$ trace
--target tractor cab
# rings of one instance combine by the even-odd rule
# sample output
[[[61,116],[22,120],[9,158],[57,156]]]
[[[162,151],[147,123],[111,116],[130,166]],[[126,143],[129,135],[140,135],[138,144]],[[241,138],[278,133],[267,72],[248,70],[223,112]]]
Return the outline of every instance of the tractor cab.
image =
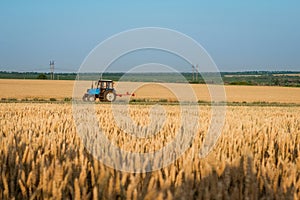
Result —
[[[91,88],[87,90],[83,97],[83,101],[89,101],[93,102],[94,101],[98,98],[100,101],[104,101],[113,102],[116,98],[116,93],[114,89],[114,82],[111,80],[100,80],[95,83],[95,89],[93,85],[93,83]]]

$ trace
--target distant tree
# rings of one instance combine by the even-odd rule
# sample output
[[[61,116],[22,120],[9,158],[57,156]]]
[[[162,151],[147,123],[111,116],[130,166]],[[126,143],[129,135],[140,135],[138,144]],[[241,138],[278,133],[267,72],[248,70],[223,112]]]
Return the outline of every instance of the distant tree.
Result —
[[[274,84],[278,86],[280,85],[280,83],[278,79],[275,79]]]
[[[47,77],[43,72],[41,75],[40,73],[37,77],[37,79],[45,79],[43,80],[47,79]]]

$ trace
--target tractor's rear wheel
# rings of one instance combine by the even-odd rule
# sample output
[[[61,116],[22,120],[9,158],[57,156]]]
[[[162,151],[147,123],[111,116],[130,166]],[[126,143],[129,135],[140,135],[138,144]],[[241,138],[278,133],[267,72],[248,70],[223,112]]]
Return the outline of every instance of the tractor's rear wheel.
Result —
[[[92,95],[88,97],[88,99],[90,102],[94,102],[96,99],[94,95]]]
[[[106,91],[104,95],[105,101],[111,102],[115,101],[116,97],[116,94],[115,93],[111,91],[107,91],[107,93]]]

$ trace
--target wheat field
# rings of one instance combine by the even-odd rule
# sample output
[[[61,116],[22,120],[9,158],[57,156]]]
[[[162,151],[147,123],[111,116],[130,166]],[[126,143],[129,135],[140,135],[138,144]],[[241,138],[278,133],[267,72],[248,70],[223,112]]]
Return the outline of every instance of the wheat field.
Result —
[[[47,99],[51,98],[62,99],[72,97],[72,94],[74,85],[74,81],[58,80],[24,80],[0,79],[0,98],[30,99],[36,98]],[[263,101],[268,102],[291,103],[295,103],[300,104],[300,88],[266,86],[229,86],[225,86],[227,102],[256,102]],[[174,93],[168,88],[178,88],[179,92],[185,90],[186,86],[185,84],[171,83],[148,83],[126,82],[122,82],[120,83],[116,83],[117,89],[117,93],[126,93],[129,88],[136,88],[134,98],[141,99],[157,99],[176,100]],[[206,85],[198,84],[194,84],[190,86],[196,91],[198,100],[203,101],[211,101],[208,89]],[[92,81],[87,81],[83,93],[91,86]]]
[[[208,106],[200,107],[199,129],[191,146],[180,158],[168,166],[153,172],[141,173],[131,173],[118,171],[106,166],[93,157],[86,149],[82,140],[77,135],[70,104],[61,104],[1,103],[0,111],[0,199],[300,199],[300,107],[227,107],[226,120],[222,134],[212,152],[205,158],[199,158],[198,154],[209,124],[210,110]],[[145,152],[158,149],[170,141],[178,127],[175,123],[180,114],[177,106],[164,105],[167,115],[167,119],[163,129],[159,134],[144,140],[136,140],[132,137],[117,130],[110,111],[110,105],[95,105],[96,113],[101,127],[108,132],[107,137],[115,144],[129,151]],[[130,105],[130,113],[135,123],[145,124],[149,123],[149,105]]]

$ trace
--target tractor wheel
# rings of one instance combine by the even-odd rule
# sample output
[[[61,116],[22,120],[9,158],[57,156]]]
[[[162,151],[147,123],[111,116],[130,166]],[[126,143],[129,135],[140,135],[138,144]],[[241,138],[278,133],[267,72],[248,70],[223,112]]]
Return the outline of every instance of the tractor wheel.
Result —
[[[96,99],[94,95],[92,95],[88,97],[88,99],[90,102],[94,102]]]
[[[104,95],[105,101],[111,102],[115,101],[116,97],[116,94],[115,93],[111,91],[107,91],[107,93],[106,91]]]
[[[88,101],[88,95],[85,94],[82,98],[82,99],[84,102]]]

